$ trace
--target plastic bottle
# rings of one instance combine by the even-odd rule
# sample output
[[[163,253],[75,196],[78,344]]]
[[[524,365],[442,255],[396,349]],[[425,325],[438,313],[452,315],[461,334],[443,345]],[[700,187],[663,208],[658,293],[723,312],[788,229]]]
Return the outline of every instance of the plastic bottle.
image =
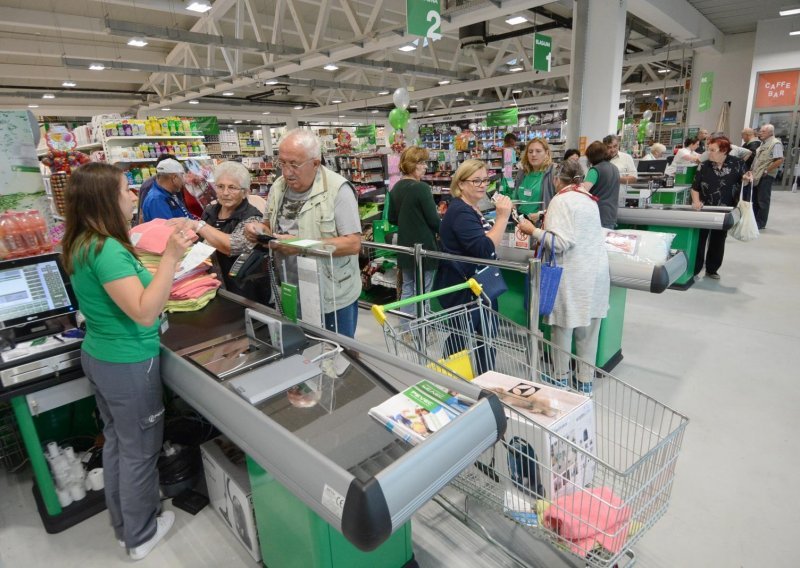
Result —
[[[182,124],[183,134],[186,136],[190,136],[193,134],[192,129],[191,123],[188,119],[184,119],[182,120]]]
[[[188,156],[188,150],[186,145],[182,140],[179,145],[178,155],[183,156]]]
[[[24,256],[28,256],[36,254],[40,252],[36,235],[36,228],[30,225],[25,212],[13,212],[13,218],[17,228],[17,234],[20,235],[21,239],[24,244]]]
[[[52,244],[48,235],[47,224],[42,214],[37,210],[28,210],[25,216],[28,222],[28,226],[32,228],[36,239],[38,248],[42,252],[47,252],[52,250]]]

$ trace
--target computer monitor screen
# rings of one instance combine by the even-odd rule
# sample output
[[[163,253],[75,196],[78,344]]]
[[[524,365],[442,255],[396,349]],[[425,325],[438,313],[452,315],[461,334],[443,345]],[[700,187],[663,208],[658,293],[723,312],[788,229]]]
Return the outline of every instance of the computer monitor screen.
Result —
[[[50,254],[10,260],[0,262],[0,328],[28,325],[57,316],[75,312],[78,308],[69,280],[60,263],[60,253]]]
[[[638,162],[637,169],[638,173],[651,174],[664,174],[667,164],[667,159],[655,159],[653,160],[641,160]]]

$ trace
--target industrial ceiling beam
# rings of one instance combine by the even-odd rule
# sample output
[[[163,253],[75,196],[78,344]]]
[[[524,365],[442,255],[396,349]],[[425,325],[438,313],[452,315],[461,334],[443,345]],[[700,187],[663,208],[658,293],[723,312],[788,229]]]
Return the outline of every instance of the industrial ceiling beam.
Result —
[[[140,71],[147,71],[159,73],[172,73],[186,75],[212,77],[225,77],[230,75],[224,71],[210,69],[173,66],[156,64],[151,64],[143,62],[130,62],[114,60],[64,57],[63,60],[65,66],[69,68],[88,69],[90,64],[95,63],[102,64],[106,69]]]

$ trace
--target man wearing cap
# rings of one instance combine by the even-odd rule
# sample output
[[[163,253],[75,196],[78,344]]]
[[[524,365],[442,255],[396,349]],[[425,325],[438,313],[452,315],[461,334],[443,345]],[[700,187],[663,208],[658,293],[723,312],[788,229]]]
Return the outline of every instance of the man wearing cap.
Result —
[[[358,257],[361,247],[361,227],[356,196],[352,184],[343,177],[322,165],[320,159],[320,141],[311,130],[295,129],[288,132],[280,141],[277,162],[283,173],[274,183],[268,197],[264,223],[248,223],[245,228],[245,236],[255,242],[259,234],[269,233],[278,239],[308,239],[321,241],[332,248],[332,261],[320,261],[322,311],[326,328],[350,337],[355,335],[358,313],[358,300],[362,286]],[[291,250],[283,246],[279,252],[286,255],[286,277],[289,282],[297,278],[297,266]]]
[[[166,219],[186,217],[191,217],[182,200],[180,194],[184,184],[184,168],[176,159],[165,159],[156,166],[156,178],[141,207],[142,222],[147,222],[159,218]]]

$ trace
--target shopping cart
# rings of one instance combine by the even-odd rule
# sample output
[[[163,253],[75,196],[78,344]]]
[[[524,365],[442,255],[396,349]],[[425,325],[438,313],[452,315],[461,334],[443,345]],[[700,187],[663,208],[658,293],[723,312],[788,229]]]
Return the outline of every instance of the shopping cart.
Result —
[[[590,364],[558,348],[538,334],[511,321],[492,309],[481,294],[480,283],[472,281],[371,309],[384,330],[388,350],[399,357],[467,381],[486,369],[545,385],[559,384],[567,377],[593,377],[594,391],[581,410],[584,420],[577,429],[546,427],[535,412],[547,412],[547,407],[536,409],[530,402],[502,389],[496,389],[508,418],[506,436],[451,483],[468,497],[460,514],[467,518],[466,502],[475,498],[485,511],[507,517],[560,550],[596,567],[632,566],[636,560],[632,548],[668,509],[676,465],[688,418]],[[423,317],[393,327],[386,311],[468,288],[472,289],[477,298],[469,304],[433,313],[426,309]],[[542,389],[543,393],[563,393],[563,390]],[[567,392],[580,394],[568,387]]]

